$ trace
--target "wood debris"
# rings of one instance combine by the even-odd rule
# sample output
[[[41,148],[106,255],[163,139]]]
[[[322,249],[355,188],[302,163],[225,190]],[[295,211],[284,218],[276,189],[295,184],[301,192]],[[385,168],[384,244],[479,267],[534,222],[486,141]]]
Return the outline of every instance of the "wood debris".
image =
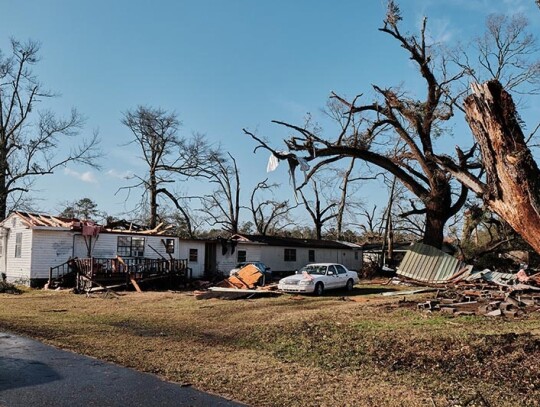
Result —
[[[250,298],[257,295],[281,294],[277,290],[277,284],[271,284],[265,285],[265,276],[257,267],[252,264],[248,264],[233,275],[217,284],[213,287],[208,287],[208,291],[198,291],[195,293],[196,299],[205,299],[214,298],[229,299]]]

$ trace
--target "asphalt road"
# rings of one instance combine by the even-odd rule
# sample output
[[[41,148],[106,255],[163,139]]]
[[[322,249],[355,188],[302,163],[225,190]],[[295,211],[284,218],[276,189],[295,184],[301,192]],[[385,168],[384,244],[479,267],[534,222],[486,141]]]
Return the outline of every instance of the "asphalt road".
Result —
[[[32,406],[36,407],[113,406],[147,407],[152,406],[242,406],[237,403],[187,387],[164,381],[158,377],[52,347],[33,340],[9,333],[0,332],[0,406],[7,407]]]

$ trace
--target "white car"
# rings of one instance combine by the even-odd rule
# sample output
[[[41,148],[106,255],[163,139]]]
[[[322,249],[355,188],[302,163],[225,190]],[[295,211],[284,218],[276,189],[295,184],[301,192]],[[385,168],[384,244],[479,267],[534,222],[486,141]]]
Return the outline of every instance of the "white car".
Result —
[[[285,292],[304,293],[313,293],[320,296],[325,290],[332,289],[344,288],[350,291],[359,280],[357,273],[349,270],[343,265],[335,263],[318,263],[307,265],[295,274],[281,279],[278,284],[278,289]]]

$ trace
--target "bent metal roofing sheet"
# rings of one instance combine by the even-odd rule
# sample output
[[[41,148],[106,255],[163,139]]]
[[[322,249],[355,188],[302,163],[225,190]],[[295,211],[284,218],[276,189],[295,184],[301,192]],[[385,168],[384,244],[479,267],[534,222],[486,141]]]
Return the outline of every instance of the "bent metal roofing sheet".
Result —
[[[466,265],[457,259],[431,246],[425,245],[421,243],[415,243],[409,249],[397,269],[397,274],[417,281],[432,283],[445,283],[449,281],[459,273]]]

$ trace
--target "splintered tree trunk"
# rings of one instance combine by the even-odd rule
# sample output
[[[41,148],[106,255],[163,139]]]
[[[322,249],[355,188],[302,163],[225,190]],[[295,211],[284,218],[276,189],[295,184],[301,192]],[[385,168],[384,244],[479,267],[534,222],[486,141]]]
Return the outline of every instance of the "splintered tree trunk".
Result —
[[[465,101],[466,116],[471,129],[480,147],[487,178],[483,194],[484,203],[502,218],[540,254],[540,172],[526,143],[512,98],[497,81],[490,81],[480,85],[473,85],[473,93]]]

